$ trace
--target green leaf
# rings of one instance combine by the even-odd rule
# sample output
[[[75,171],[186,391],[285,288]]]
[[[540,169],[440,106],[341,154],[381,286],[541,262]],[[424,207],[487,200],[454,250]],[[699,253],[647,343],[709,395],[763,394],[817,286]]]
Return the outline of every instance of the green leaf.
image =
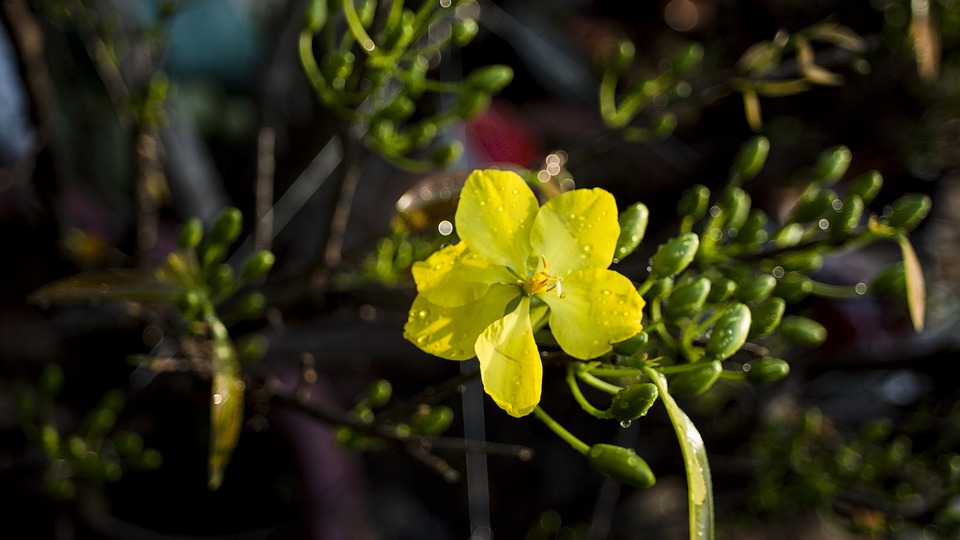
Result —
[[[909,314],[916,332],[920,332],[924,329],[925,319],[925,282],[921,266],[914,250],[906,235],[899,235],[898,240],[902,254],[904,265],[906,284],[906,294]]]
[[[712,540],[714,536],[714,515],[711,476],[706,450],[702,438],[693,423],[678,405],[669,393],[666,378],[658,372],[648,367],[644,367],[643,372],[657,386],[660,396],[676,432],[683,456],[688,486],[689,522],[689,539],[694,540]]]
[[[210,445],[208,455],[208,487],[212,490],[218,489],[222,482],[224,473],[239,438],[243,417],[244,395],[244,385],[239,376],[239,361],[237,353],[226,328],[216,316],[210,315],[207,319],[213,341],[211,409],[211,422]]]

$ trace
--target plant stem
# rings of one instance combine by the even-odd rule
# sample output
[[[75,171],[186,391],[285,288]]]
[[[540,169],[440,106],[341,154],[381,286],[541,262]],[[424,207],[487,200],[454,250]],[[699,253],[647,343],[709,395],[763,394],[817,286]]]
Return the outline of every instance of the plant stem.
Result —
[[[580,440],[564,428],[552,418],[538,405],[533,411],[534,415],[558,436],[566,442],[578,452],[584,455],[588,453],[590,448],[587,444]]]

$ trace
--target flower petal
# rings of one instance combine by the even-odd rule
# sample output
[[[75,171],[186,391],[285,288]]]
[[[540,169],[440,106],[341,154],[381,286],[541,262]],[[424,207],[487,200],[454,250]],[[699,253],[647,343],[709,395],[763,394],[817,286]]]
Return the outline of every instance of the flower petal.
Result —
[[[590,189],[579,189],[561,194],[545,203],[536,216],[531,233],[531,243],[534,253],[545,257],[551,273],[562,274],[574,269],[585,268],[606,268],[611,264],[620,230],[615,199],[609,192],[598,188]]]
[[[531,326],[529,314],[530,301],[528,297],[523,297],[515,310],[489,325],[480,336],[476,343],[476,350],[480,363],[482,381],[485,390],[497,404],[509,414],[516,417],[527,415],[534,410],[540,400],[542,381],[542,364]]]
[[[434,253],[425,260],[414,263],[412,272],[419,294],[433,304],[448,307],[462,306],[477,300],[485,295],[493,283],[513,283],[518,280],[505,267],[492,264],[467,248],[463,241],[455,245],[446,247]]]
[[[464,185],[455,219],[457,233],[470,249],[492,262],[511,268],[517,273],[525,275],[527,271],[526,267],[530,256],[529,232],[539,207],[536,197],[520,176],[510,171],[490,170],[472,172]]]
[[[404,338],[426,352],[449,360],[465,360],[475,356],[475,343],[482,332],[494,321],[503,317],[506,306],[520,294],[516,287],[497,284],[493,284],[480,300],[462,306],[446,307],[430,302],[422,293],[414,299],[404,330]]]
[[[582,359],[594,358],[610,351],[613,343],[630,338],[642,330],[641,318],[644,302],[630,280],[617,272],[605,269],[586,269],[574,271],[562,276],[562,296],[555,291],[538,294],[540,298],[550,306],[551,312],[549,322],[552,333],[563,350],[575,358]]]

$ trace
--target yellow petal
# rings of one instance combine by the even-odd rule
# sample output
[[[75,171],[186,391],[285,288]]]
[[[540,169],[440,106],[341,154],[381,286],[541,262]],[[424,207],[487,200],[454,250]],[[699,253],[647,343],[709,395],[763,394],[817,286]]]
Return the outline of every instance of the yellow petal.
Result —
[[[494,263],[511,268],[519,274],[526,275],[530,255],[529,232],[539,207],[536,197],[523,180],[515,172],[495,170],[473,171],[467,179],[462,192],[456,216],[456,232],[469,248]]]
[[[518,287],[499,284],[491,285],[487,292],[480,300],[463,306],[447,307],[432,303],[422,295],[418,295],[412,304],[404,331],[404,338],[426,352],[449,360],[465,360],[476,356],[475,346],[478,336],[494,321],[502,317],[508,304],[520,294]]]
[[[561,274],[574,269],[585,268],[606,268],[611,264],[620,230],[618,220],[618,213],[614,197],[607,191],[596,188],[570,191],[553,198],[542,207],[536,217],[531,232],[531,243],[534,253],[546,257],[550,273]]]
[[[509,414],[515,417],[520,417],[531,413],[540,401],[542,381],[542,366],[537,346],[534,340],[529,314],[529,297],[523,297],[515,310],[489,325],[480,336],[476,343],[476,349],[480,363],[482,381],[485,390],[497,404]]]
[[[434,253],[424,261],[416,262],[412,268],[412,274],[417,285],[418,293],[434,304],[450,307],[462,306],[477,300],[486,294],[493,283],[511,283],[518,280],[505,267],[492,264],[467,248],[464,241]]]
[[[630,338],[642,330],[641,319],[644,302],[629,279],[614,271],[603,269],[587,269],[574,271],[562,276],[562,296],[556,290],[537,294],[551,309],[549,324],[552,332],[558,343],[565,352],[578,359],[594,358],[610,351],[614,343]]]

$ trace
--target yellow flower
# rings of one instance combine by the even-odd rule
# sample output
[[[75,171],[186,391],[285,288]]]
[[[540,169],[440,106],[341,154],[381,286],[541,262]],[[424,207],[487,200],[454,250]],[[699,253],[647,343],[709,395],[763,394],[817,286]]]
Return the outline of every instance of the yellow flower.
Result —
[[[540,206],[534,194],[519,176],[506,170],[473,171],[463,188],[455,220],[460,243],[443,248],[412,268],[418,291],[405,326],[404,337],[426,352],[451,360],[479,359],[484,389],[502,409],[517,417],[530,413],[541,400],[542,366],[533,327],[549,311],[549,327],[559,346],[572,357],[587,360],[609,352],[613,344],[641,332],[641,312],[644,302],[629,279],[607,267],[611,264],[619,232],[614,196],[601,189],[581,189],[561,194]]]

